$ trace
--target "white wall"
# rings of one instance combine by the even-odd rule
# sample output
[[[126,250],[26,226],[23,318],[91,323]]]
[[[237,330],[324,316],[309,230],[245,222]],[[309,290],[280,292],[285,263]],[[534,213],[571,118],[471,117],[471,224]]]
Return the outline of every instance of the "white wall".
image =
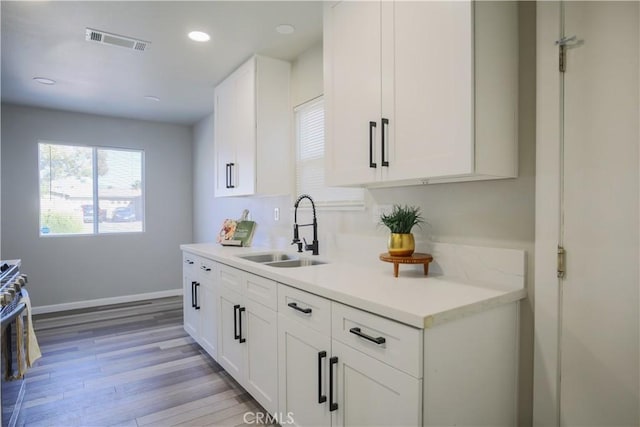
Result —
[[[181,287],[180,251],[179,244],[192,241],[192,212],[193,208],[191,170],[192,160],[192,131],[186,126],[122,119],[2,104],[2,213],[2,255],[7,258],[22,258],[23,271],[29,275],[30,295],[35,306],[40,306],[177,289]],[[146,231],[142,233],[88,236],[39,237],[38,196],[38,140],[141,149],[145,151]]]
[[[322,235],[328,233],[350,233],[367,236],[384,236],[388,233],[374,222],[372,211],[373,205],[399,203],[420,206],[429,225],[413,231],[419,239],[525,249],[528,254],[528,283],[530,298],[521,305],[521,320],[519,426],[531,425],[533,328],[532,310],[533,282],[535,137],[535,4],[531,2],[520,2],[520,61],[519,178],[495,181],[444,184],[369,190],[365,192],[367,209],[360,211],[320,211],[318,217],[321,249],[323,244]],[[259,225],[255,236],[256,244],[287,245],[292,236],[292,214],[293,196],[277,197],[213,198],[213,141],[212,116],[198,123],[194,141],[194,156],[206,155],[208,158],[195,158],[194,176],[196,209],[194,213],[196,226],[194,236],[195,242],[212,242],[224,218],[237,218],[244,207],[250,209]],[[322,94],[322,47],[320,43],[300,55],[292,65],[291,100],[292,107]],[[273,220],[274,207],[280,208],[281,219],[278,223]],[[198,182],[203,179],[210,181],[207,185]]]

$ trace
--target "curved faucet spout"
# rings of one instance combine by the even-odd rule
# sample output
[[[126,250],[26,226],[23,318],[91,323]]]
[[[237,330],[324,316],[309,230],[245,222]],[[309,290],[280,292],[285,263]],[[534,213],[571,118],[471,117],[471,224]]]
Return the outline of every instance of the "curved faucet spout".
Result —
[[[316,220],[316,213],[315,204],[313,200],[310,195],[306,194],[303,194],[299,196],[295,202],[294,207],[295,208],[294,213],[294,222],[298,223],[297,222],[297,209],[299,205],[299,204],[303,199],[307,199],[311,202],[313,214],[313,219]]]
[[[307,194],[302,194],[296,199],[294,206],[294,235],[292,244],[298,244],[298,252],[302,252],[302,244],[299,238],[299,227],[309,226],[313,226],[313,241],[311,245],[307,244],[305,239],[303,239],[304,243],[304,250],[311,251],[313,255],[319,255],[319,245],[317,237],[317,221],[315,204],[312,198]],[[311,202],[313,214],[313,224],[297,224],[297,210],[302,199],[307,199]]]

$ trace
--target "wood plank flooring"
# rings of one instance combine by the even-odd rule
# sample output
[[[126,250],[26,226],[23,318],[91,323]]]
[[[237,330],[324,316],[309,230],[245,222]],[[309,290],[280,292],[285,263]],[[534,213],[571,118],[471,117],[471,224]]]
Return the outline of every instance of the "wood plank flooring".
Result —
[[[267,412],[185,333],[182,324],[182,298],[174,297],[97,308],[34,316],[34,324],[43,356],[27,373],[26,392],[18,426],[204,426],[208,425],[225,426],[243,425],[246,412]]]

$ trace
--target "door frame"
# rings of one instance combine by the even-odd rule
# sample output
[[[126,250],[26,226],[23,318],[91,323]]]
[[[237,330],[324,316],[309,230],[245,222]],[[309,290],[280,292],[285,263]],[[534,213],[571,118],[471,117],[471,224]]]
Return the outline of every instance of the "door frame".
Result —
[[[535,234],[535,265],[534,370],[533,425],[548,426],[558,426],[560,412],[559,402],[560,318],[560,303],[559,280],[557,276],[557,249],[560,231],[561,167],[560,157],[561,143],[560,133],[561,129],[560,115],[561,77],[558,71],[558,48],[555,44],[561,33],[561,2],[537,2],[536,67],[537,84],[536,105],[536,139]]]

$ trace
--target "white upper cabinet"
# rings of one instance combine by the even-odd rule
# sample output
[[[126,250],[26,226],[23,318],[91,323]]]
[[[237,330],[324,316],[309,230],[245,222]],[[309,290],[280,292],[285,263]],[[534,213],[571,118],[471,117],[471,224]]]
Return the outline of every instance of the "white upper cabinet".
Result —
[[[515,2],[345,2],[325,4],[324,41],[326,120],[326,175],[330,185],[353,185],[378,186],[515,177],[517,173],[517,82],[518,60],[517,7]]]
[[[215,196],[241,196],[259,194],[290,194],[292,180],[291,159],[291,137],[289,95],[290,64],[284,61],[258,56],[254,56],[242,65],[215,88],[214,123],[214,144],[216,173]]]

